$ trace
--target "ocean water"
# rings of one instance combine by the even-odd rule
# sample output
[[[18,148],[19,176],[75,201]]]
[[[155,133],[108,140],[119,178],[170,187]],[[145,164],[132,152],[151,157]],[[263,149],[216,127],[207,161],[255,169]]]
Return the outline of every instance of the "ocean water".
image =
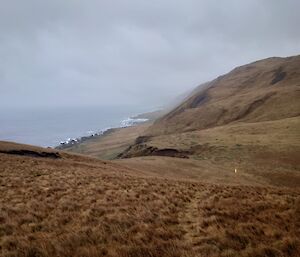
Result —
[[[130,106],[121,106],[117,107],[108,106],[104,107],[65,108],[19,109],[0,109],[0,140],[11,141],[20,143],[36,145],[46,147],[48,146],[53,147],[59,145],[61,141],[65,141],[71,138],[77,138],[90,135],[112,127],[129,126],[133,121],[128,118],[147,111],[141,108]]]

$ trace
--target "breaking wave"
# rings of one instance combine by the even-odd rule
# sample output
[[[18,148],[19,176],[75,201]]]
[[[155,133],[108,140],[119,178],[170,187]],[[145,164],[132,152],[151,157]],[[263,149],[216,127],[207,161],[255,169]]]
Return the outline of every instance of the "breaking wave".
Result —
[[[105,128],[96,132],[90,130],[86,132],[86,136],[81,137],[77,138],[69,138],[65,140],[60,142],[60,146],[64,146],[76,144],[88,138],[94,137],[96,136],[100,136],[112,129],[119,128],[124,128],[129,127],[143,123],[148,121],[148,119],[142,118],[136,118],[130,117],[125,119],[120,122],[119,126]]]

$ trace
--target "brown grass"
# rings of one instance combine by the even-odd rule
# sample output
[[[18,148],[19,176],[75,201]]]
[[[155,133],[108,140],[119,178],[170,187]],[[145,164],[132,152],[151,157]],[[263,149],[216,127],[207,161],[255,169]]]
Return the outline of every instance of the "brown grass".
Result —
[[[134,146],[126,153],[129,157],[138,155],[144,148],[151,147],[159,149],[173,149],[189,153],[189,160],[176,159],[169,161],[168,159],[160,158],[154,156],[130,159],[122,161],[131,167],[135,167],[141,170],[146,170],[159,175],[174,176],[184,178],[195,178],[212,182],[250,184],[257,183],[262,185],[265,184],[281,186],[296,187],[300,186],[300,161],[299,157],[300,153],[300,117],[294,117],[280,120],[252,123],[243,123],[241,122],[213,128],[193,131],[152,137],[144,143]],[[238,174],[232,173],[236,167],[238,170]],[[163,172],[159,172],[159,167],[163,168]]]
[[[142,144],[169,152],[185,151],[190,159],[149,156],[115,162],[103,161],[54,150],[0,142],[0,257],[48,257],[52,256],[69,257],[118,257],[220,257],[269,257],[300,256],[300,194],[299,155],[300,151],[299,124],[299,56],[288,58],[272,58],[240,67],[206,85],[205,90],[198,91],[172,112],[157,121],[147,132],[154,136]],[[145,134],[146,124],[138,127],[117,130],[113,133],[76,146],[73,150],[78,153],[85,153],[98,157],[113,158],[134,142],[136,137]]]
[[[217,126],[229,124],[237,121],[252,122],[276,120],[281,119],[298,116],[300,107],[299,100],[300,93],[299,89],[300,71],[300,56],[295,56],[284,58],[270,58],[262,60],[239,67],[224,75],[219,77],[199,88],[195,91],[193,95],[165,116],[155,121],[154,125],[149,128],[148,134],[154,135],[171,134],[209,128]]]
[[[299,256],[300,216],[300,205],[299,190],[280,188],[245,186],[233,186],[218,184],[202,183],[191,180],[156,178],[148,176],[115,163],[99,161],[78,156],[70,156],[57,160],[0,154],[0,256],[22,256],[27,257],[46,256],[119,256],[123,257],[140,256],[158,257],[225,256]]]

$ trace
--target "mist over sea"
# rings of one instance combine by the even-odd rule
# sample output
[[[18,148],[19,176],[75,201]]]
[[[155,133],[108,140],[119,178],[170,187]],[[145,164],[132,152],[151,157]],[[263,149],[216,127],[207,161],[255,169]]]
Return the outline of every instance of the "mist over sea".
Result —
[[[69,138],[76,138],[84,136],[88,136],[92,134],[108,128],[121,126],[121,122],[128,118],[146,111],[144,107],[128,106],[108,106],[102,107],[51,108],[44,108],[40,109],[36,108],[14,109],[0,109],[0,140],[11,141],[21,143],[47,147],[48,146],[53,147],[59,145],[61,141],[65,141]]]

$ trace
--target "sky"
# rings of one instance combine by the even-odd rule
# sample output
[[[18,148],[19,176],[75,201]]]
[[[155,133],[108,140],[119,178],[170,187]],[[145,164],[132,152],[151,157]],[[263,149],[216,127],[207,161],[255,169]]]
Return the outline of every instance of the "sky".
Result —
[[[228,72],[235,67],[257,60],[273,56],[287,56],[300,54],[300,0],[294,0],[148,0],[9,0],[0,0],[0,108],[9,107],[43,107],[133,105],[153,108],[165,105],[184,93],[207,81]]]

